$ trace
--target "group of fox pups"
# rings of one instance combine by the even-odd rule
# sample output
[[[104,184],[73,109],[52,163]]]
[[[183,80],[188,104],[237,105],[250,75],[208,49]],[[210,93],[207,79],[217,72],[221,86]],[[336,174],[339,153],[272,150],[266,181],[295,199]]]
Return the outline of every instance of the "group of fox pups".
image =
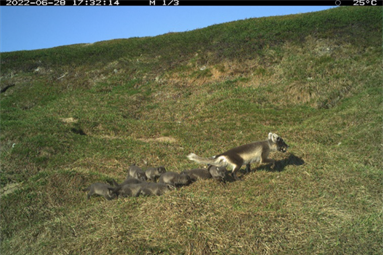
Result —
[[[240,169],[242,165],[246,165],[246,172],[250,172],[250,164],[254,162],[265,163],[272,163],[273,168],[276,162],[268,157],[270,152],[278,151],[283,152],[287,151],[288,146],[281,137],[274,133],[269,133],[267,140],[255,142],[236,147],[225,152],[209,158],[205,158],[198,156],[194,153],[190,153],[187,158],[200,164],[207,164],[208,168],[186,170],[180,173],[170,172],[166,172],[165,167],[151,167],[144,171],[137,166],[133,165],[129,167],[127,177],[125,181],[118,185],[114,179],[111,184],[99,183],[94,183],[83,191],[89,191],[88,196],[88,200],[93,194],[104,196],[107,200],[111,200],[119,196],[128,197],[136,197],[140,195],[148,196],[151,195],[161,195],[180,186],[187,185],[199,179],[210,179],[212,178],[224,181],[226,174],[226,167],[229,166],[232,168],[232,175],[235,180],[238,180],[237,173]]]

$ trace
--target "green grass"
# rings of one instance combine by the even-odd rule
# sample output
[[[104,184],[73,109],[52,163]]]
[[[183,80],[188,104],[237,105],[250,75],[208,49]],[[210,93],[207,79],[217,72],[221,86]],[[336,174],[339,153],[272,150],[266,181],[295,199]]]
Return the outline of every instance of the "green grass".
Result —
[[[314,13],[244,20],[222,24],[183,33],[173,33],[150,38],[134,38],[101,42],[90,45],[74,45],[42,50],[1,53],[1,87],[16,84],[1,96],[0,148],[1,156],[1,254],[327,254],[381,254],[382,218],[382,131],[382,14],[379,8],[344,7]],[[266,165],[252,165],[253,172],[247,174],[241,173],[243,181],[222,183],[201,181],[159,197],[141,197],[105,201],[101,196],[87,200],[83,189],[92,183],[125,179],[127,166],[135,163],[143,167],[163,165],[171,172],[198,167],[185,157],[189,152],[210,156],[251,141],[266,139],[268,132],[275,132],[282,136],[290,146],[288,153],[274,153],[270,156],[277,160],[278,171]]]

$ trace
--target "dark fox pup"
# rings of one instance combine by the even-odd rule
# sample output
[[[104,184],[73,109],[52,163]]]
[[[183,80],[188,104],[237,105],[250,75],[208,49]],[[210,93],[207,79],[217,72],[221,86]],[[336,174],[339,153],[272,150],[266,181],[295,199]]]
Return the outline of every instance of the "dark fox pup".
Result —
[[[102,196],[106,199],[109,200],[111,200],[117,197],[117,195],[115,192],[115,188],[107,184],[101,183],[95,183],[86,188],[87,189],[83,189],[83,191],[89,191],[88,195],[87,196],[88,200],[94,194]]]

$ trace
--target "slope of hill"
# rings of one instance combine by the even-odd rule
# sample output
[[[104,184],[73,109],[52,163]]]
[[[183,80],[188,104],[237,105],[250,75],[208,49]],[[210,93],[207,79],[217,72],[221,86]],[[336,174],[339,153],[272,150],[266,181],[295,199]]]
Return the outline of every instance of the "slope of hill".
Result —
[[[335,254],[376,254],[382,251],[382,129],[382,8],[343,7],[315,13],[242,20],[182,33],[172,33],[150,38],[133,38],[33,51],[24,51],[1,54],[1,114],[1,254],[190,254]],[[274,153],[271,157],[277,160],[277,171],[266,165],[252,165],[252,173],[241,175],[243,181],[220,183],[202,180],[159,197],[143,197],[106,201],[102,198],[87,199],[82,189],[94,182],[105,182],[110,179],[123,180],[128,166],[135,163],[143,167],[163,165],[171,172],[198,167],[185,157],[189,152],[210,156],[251,141],[266,139],[268,132],[275,132],[282,136],[290,146],[288,153]]]

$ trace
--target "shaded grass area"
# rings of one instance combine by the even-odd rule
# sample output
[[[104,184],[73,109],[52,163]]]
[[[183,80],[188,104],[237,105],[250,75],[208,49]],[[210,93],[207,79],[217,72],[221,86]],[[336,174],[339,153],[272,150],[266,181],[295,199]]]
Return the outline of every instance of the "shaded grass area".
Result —
[[[76,45],[38,51],[1,54],[2,68],[2,84],[16,84],[1,95],[1,233],[1,251],[5,254],[83,253],[88,254],[319,254],[377,254],[381,252],[382,220],[382,137],[381,132],[382,114],[381,11],[371,8],[337,8],[332,10],[309,14],[246,20],[213,26],[205,29],[156,37],[102,42],[91,45]],[[240,173],[243,181],[222,183],[201,181],[159,197],[143,197],[106,201],[99,196],[88,200],[82,189],[95,182],[105,182],[113,178],[121,182],[125,177],[127,167],[134,163],[144,167],[163,165],[171,172],[198,167],[184,157],[191,151],[203,156],[211,156],[238,145],[266,138],[268,132],[277,132],[290,146],[288,153],[272,153],[278,169],[272,170],[269,165],[252,165],[251,174]],[[12,192],[5,192],[9,184],[15,187]]]

